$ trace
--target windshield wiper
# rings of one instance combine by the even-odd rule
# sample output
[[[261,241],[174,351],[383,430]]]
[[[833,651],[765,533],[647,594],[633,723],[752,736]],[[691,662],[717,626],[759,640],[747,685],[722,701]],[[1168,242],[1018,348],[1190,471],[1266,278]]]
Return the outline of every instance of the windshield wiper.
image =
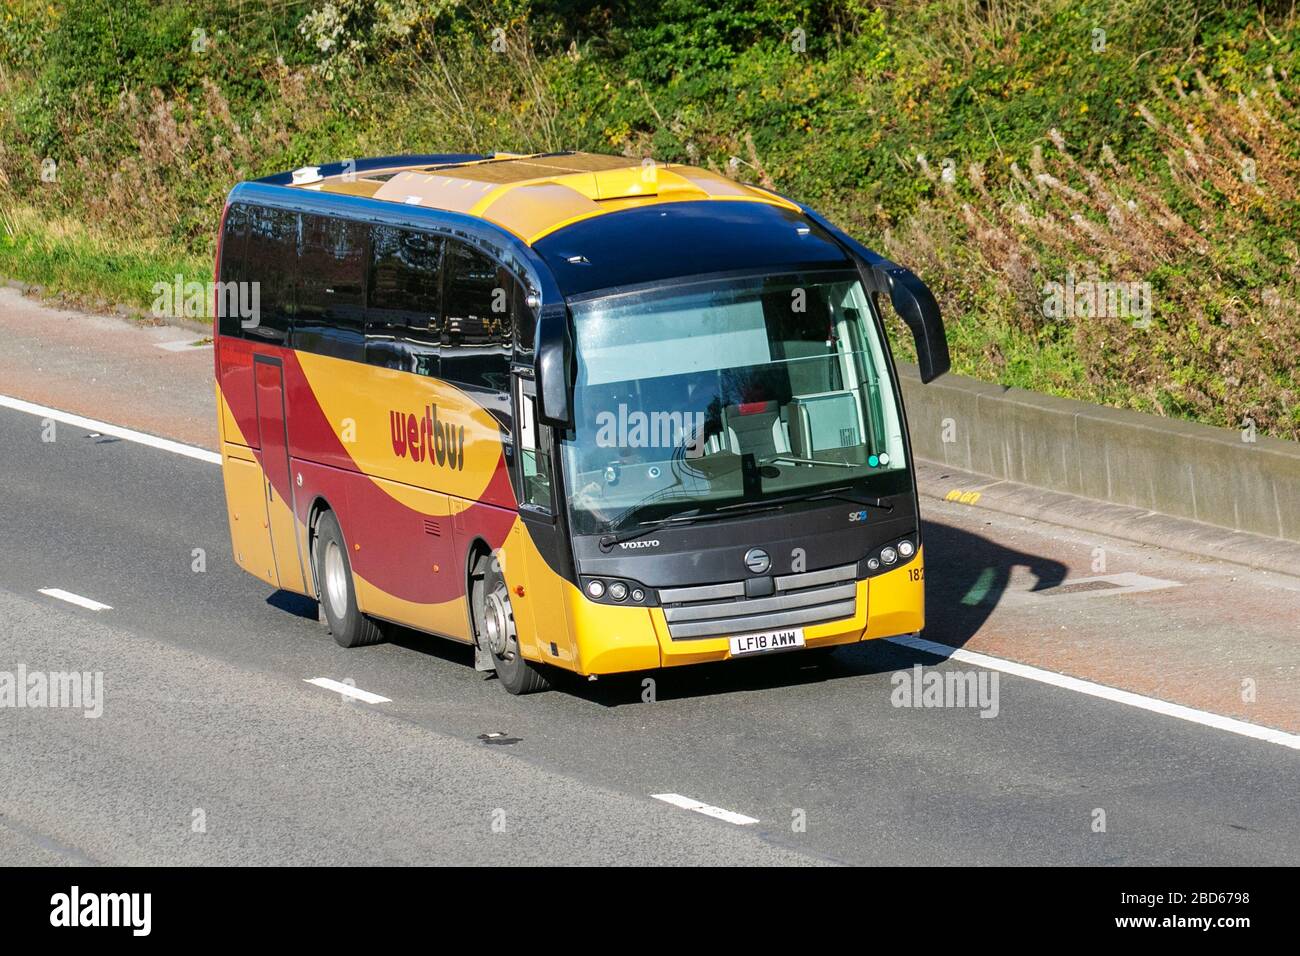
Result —
[[[801,465],[812,465],[843,468],[858,468],[857,463],[798,457],[787,455],[778,455],[764,460],[764,464],[780,462],[786,462]]]
[[[888,512],[894,510],[894,506],[883,499],[854,492],[849,485],[808,495],[795,495],[756,501],[746,501],[720,507],[711,512],[702,514],[698,507],[685,510],[662,519],[644,522],[616,534],[608,534],[601,537],[598,543],[601,549],[607,551],[616,545],[634,539],[661,528],[677,525],[682,526],[729,517],[741,513],[780,509],[789,503],[835,499],[876,508]]]
[[[616,545],[636,538],[664,527],[673,526],[682,526],[730,517],[733,513],[732,509],[745,508],[749,510],[774,510],[782,504],[783,500],[745,502],[724,507],[708,513],[701,513],[698,507],[679,512],[662,519],[643,522],[637,526],[615,534],[609,534],[602,536],[598,543],[601,549],[607,551]]]
[[[886,511],[892,511],[894,506],[883,499],[855,492],[848,486],[813,494],[807,500],[817,500],[836,499],[869,506]]]
[[[865,495],[854,492],[851,486],[843,486],[818,492],[792,495],[749,502],[742,502],[721,507],[717,511],[728,511],[750,507],[773,506],[782,506],[793,502],[826,500],[832,498],[865,505],[888,511],[893,511],[893,505],[879,498]]]
[[[603,535],[598,542],[600,548],[606,551],[617,544],[631,540],[643,535],[657,528],[672,524],[690,524],[700,516],[700,509],[696,507],[672,514],[665,518],[655,521],[643,522],[636,526],[614,534]]]

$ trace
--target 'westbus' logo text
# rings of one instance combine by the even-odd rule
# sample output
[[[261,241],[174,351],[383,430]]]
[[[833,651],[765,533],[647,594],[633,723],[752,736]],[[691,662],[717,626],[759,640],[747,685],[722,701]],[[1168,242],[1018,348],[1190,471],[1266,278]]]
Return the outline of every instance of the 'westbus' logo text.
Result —
[[[464,465],[465,427],[439,421],[437,404],[429,404],[425,409],[422,416],[394,410],[390,412],[390,425],[394,454],[399,457],[408,457],[417,462],[427,461],[438,466],[461,470]]]

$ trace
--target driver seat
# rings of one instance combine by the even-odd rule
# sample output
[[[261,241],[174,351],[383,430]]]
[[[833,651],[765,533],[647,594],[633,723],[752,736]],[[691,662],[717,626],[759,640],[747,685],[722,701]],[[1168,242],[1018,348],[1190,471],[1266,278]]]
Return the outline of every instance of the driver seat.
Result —
[[[723,410],[723,426],[732,450],[737,455],[754,454],[759,461],[789,451],[785,441],[778,402],[774,400],[765,402],[751,402],[725,406]]]

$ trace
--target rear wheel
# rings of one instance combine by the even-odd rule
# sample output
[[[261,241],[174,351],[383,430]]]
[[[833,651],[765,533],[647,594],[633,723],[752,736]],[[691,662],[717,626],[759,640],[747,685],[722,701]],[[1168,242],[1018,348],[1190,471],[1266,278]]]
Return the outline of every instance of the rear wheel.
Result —
[[[480,560],[474,576],[474,624],[480,649],[491,661],[503,688],[513,695],[529,694],[548,689],[550,684],[542,666],[525,659],[521,653],[508,589],[497,562],[491,558],[485,557]]]
[[[383,640],[383,633],[378,624],[361,613],[358,607],[348,553],[337,519],[332,512],[325,512],[318,521],[313,557],[321,607],[328,628],[338,645],[349,648],[376,644]]]

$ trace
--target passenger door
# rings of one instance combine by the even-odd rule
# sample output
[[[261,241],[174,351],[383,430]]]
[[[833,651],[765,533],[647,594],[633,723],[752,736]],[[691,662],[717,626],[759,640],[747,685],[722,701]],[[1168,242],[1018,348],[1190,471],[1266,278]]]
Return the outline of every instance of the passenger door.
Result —
[[[514,425],[514,467],[521,522],[515,526],[525,558],[525,575],[528,600],[514,603],[521,642],[533,643],[541,660],[573,663],[576,651],[571,639],[565,600],[566,575],[572,563],[568,540],[561,519],[554,478],[551,430],[537,421],[535,382],[529,372],[518,371],[513,375]]]
[[[289,460],[282,367],[280,359],[256,354],[254,361],[255,395],[265,486],[268,529],[270,534],[278,586],[283,589],[302,593],[306,591],[294,515],[293,485]]]

